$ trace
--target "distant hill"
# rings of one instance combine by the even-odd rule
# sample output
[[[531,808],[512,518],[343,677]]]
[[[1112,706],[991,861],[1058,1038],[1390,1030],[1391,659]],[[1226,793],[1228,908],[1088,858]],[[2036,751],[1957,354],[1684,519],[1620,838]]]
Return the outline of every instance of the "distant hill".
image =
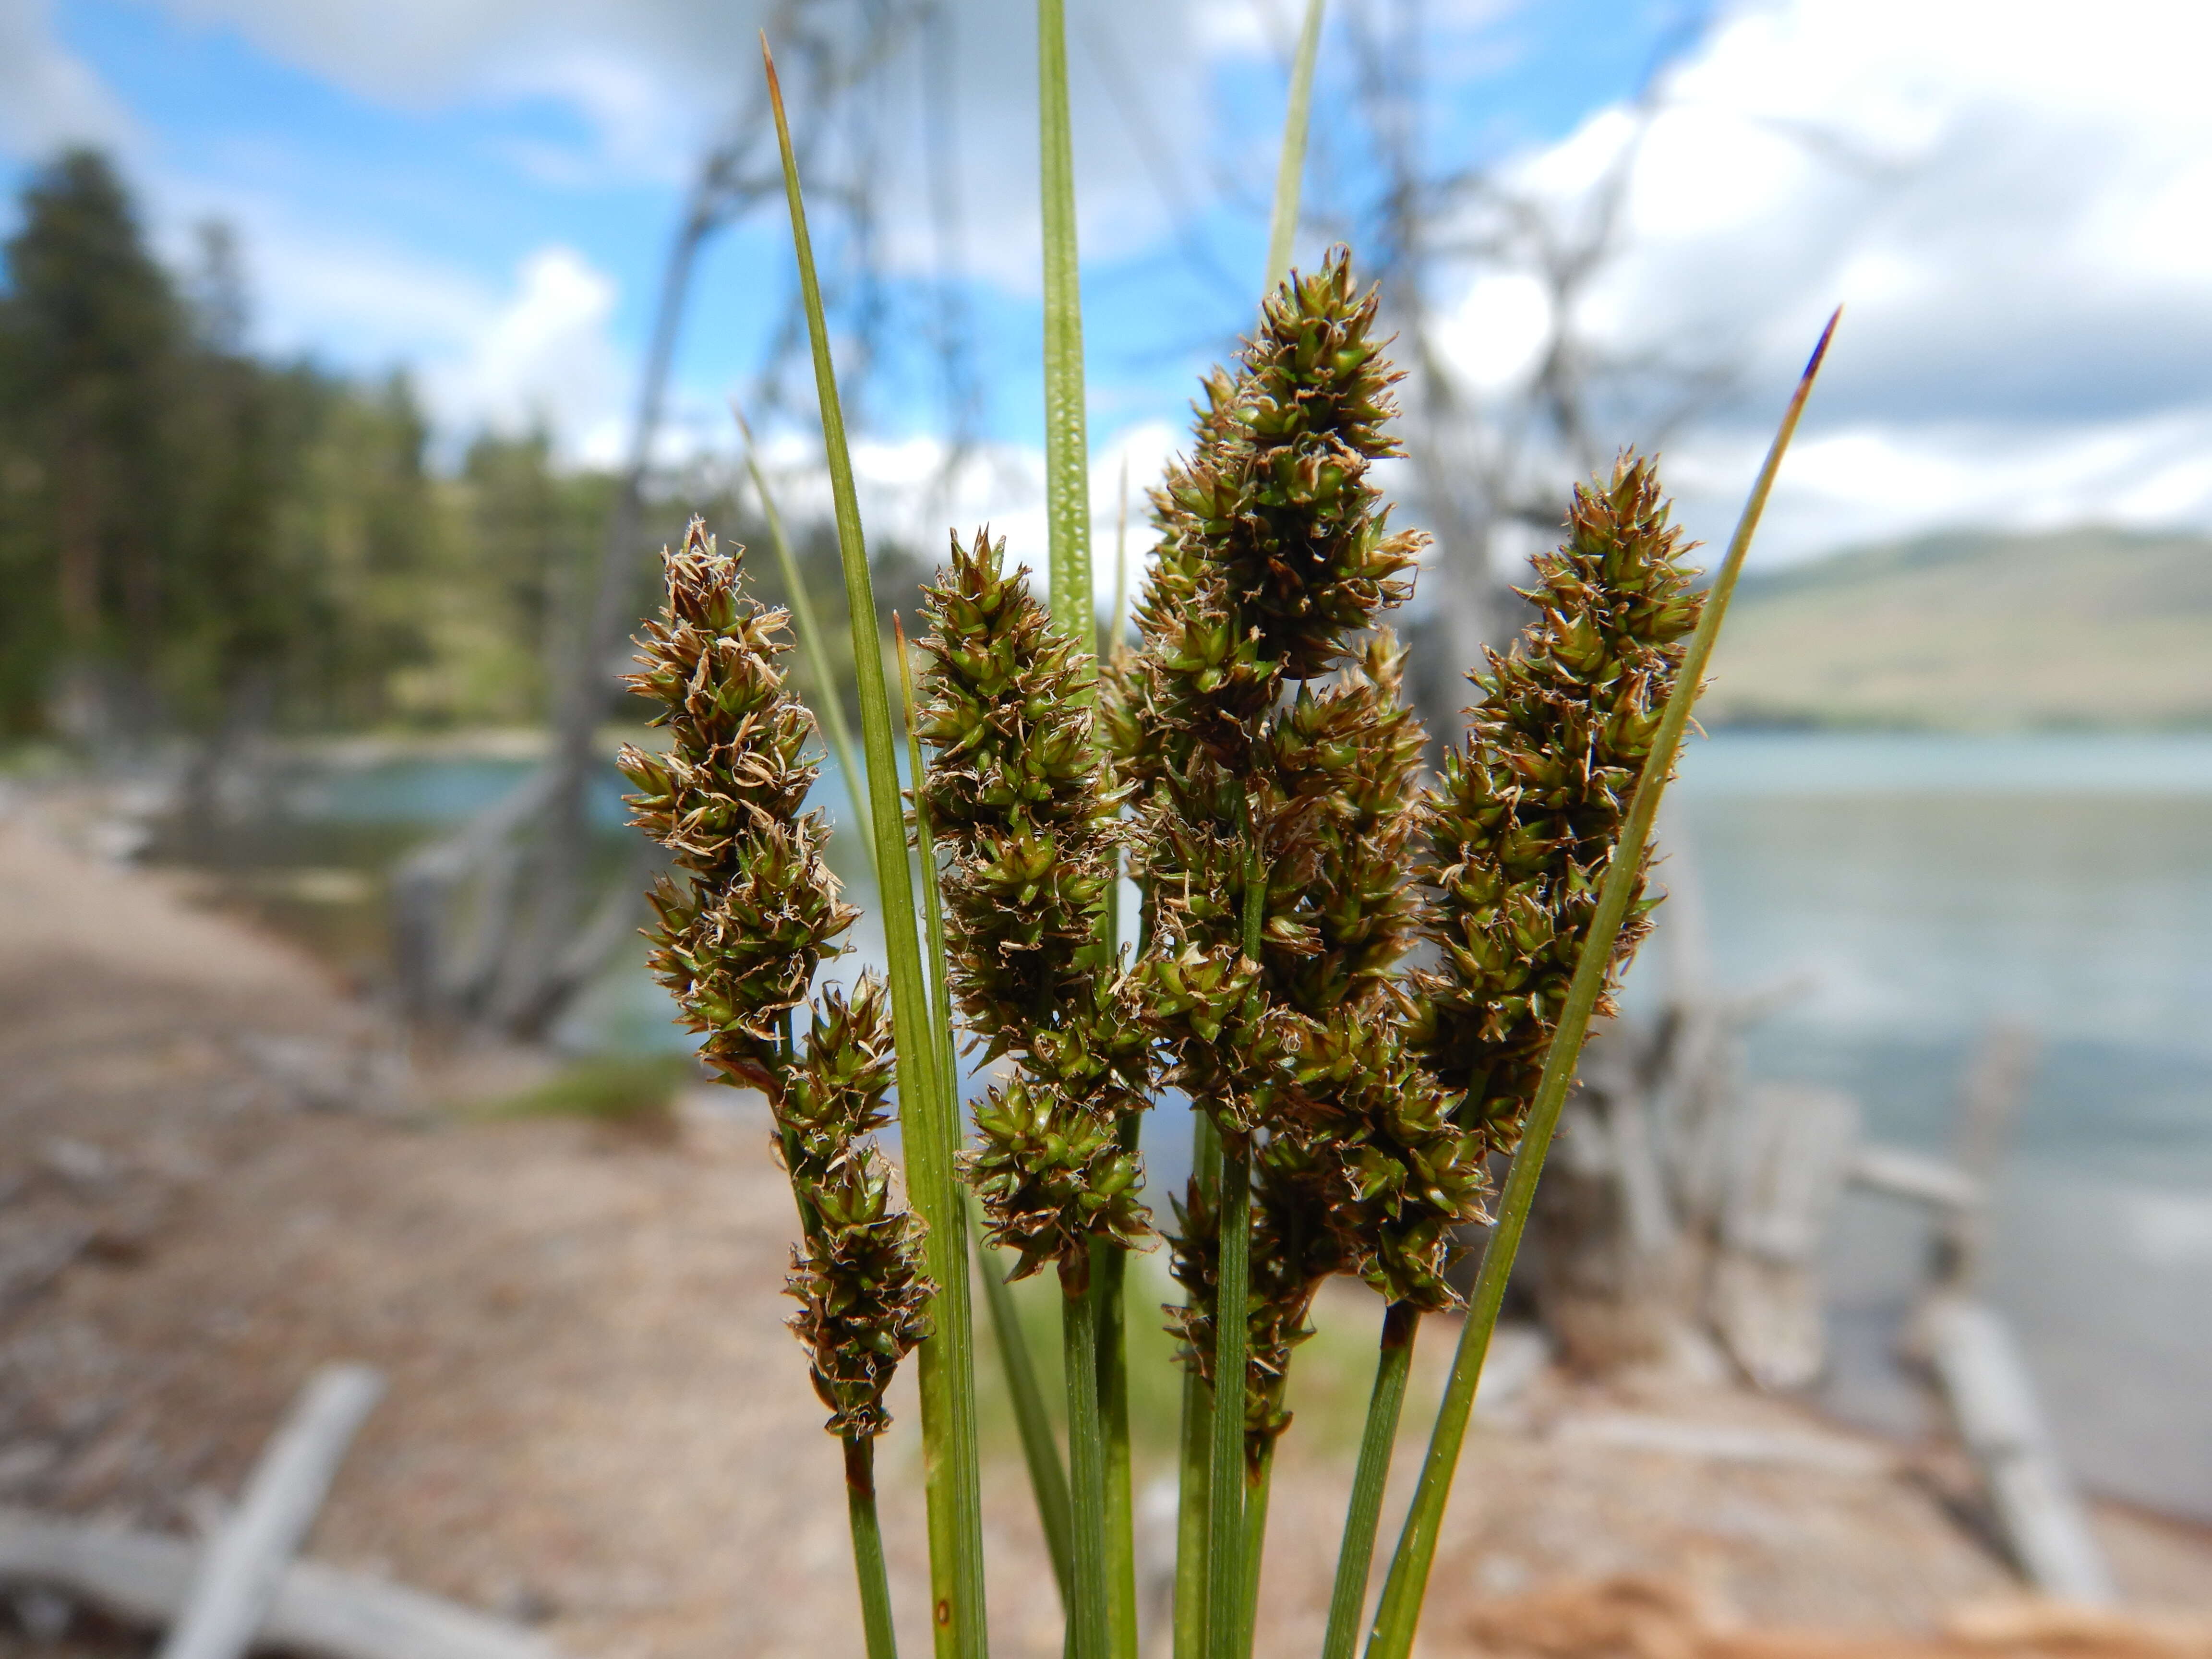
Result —
[[[2058,725],[2212,726],[2212,538],[2087,528],[2033,535],[1950,533],[1840,554],[1770,574],[1746,576],[1733,604],[1698,716],[1706,723],[1838,725],[1983,729]]]

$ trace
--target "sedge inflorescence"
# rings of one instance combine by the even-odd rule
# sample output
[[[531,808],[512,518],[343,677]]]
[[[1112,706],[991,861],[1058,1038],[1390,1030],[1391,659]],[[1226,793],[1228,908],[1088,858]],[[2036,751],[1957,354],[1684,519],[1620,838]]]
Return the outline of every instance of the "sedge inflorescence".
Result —
[[[1391,371],[1375,337],[1376,297],[1359,292],[1342,252],[1271,296],[1237,373],[1210,379],[1192,453],[1154,494],[1160,546],[1138,615],[1143,645],[1116,672],[1111,728],[1121,766],[1137,790],[1134,872],[1147,891],[1151,947],[1138,969],[1146,1019],[1169,1058],[1168,1077],[1251,1150],[1254,1175],[1247,1429],[1255,1455],[1283,1429],[1282,1381],[1317,1285],[1334,1272],[1362,1276],[1393,1301],[1443,1306],[1453,1228],[1479,1215],[1484,1178],[1477,1146],[1455,1122],[1443,1089],[1405,1042],[1405,999],[1393,975],[1423,920],[1411,852],[1423,815],[1418,770],[1425,735],[1402,698],[1402,653],[1378,619],[1406,598],[1422,537],[1391,529],[1372,465],[1393,453]],[[1195,1182],[1179,1209],[1173,1268],[1189,1298],[1176,1317],[1188,1364],[1210,1374],[1219,1246],[1218,1200]]]
[[[983,1057],[1012,1065],[977,1108],[966,1166],[994,1243],[1081,1288],[1095,1245],[1131,1249],[1148,1235],[1133,1126],[1156,1079],[1183,1090],[1249,1157],[1251,1236],[1245,1427],[1255,1458],[1284,1429],[1283,1383],[1321,1282],[1350,1273],[1413,1313],[1449,1306],[1455,1230],[1482,1215],[1487,1155],[1516,1142],[1635,784],[1700,606],[1650,462],[1631,458],[1574,496],[1565,545],[1536,561],[1535,622],[1510,653],[1490,653],[1468,732],[1431,789],[1419,777],[1425,735],[1402,696],[1404,653],[1381,619],[1405,599],[1423,538],[1392,529],[1372,465],[1393,453],[1391,371],[1374,336],[1376,307],[1340,253],[1272,295],[1235,373],[1210,376],[1192,450],[1154,493],[1160,547],[1138,612],[1141,648],[1117,653],[1103,684],[988,535],[959,543],[927,598],[927,695],[916,729],[935,754],[915,802],[943,852],[949,988]],[[822,857],[828,826],[805,811],[812,720],[783,683],[784,617],[744,594],[738,565],[696,524],[667,562],[668,606],[647,629],[635,688],[660,702],[667,751],[623,750],[637,822],[669,848],[682,876],[655,887],[653,964],[714,1067],[768,1094],[805,1229],[790,1283],[818,1390],[841,1435],[878,1434],[890,1372],[928,1328],[917,1223],[897,1206],[873,1133],[893,1074],[888,999],[872,977],[807,1003],[817,968],[854,919]],[[1221,1199],[1193,1180],[1170,1238],[1184,1362],[1211,1377]],[[1144,951],[1126,970],[1101,923],[1122,847],[1145,896]],[[1648,927],[1641,896],[1612,957],[1616,976]],[[1434,949],[1429,966],[1403,967],[1418,940]]]
[[[1480,696],[1466,741],[1448,754],[1428,827],[1422,874],[1437,895],[1426,931],[1437,947],[1438,966],[1417,975],[1416,1047],[1463,1100],[1460,1120],[1492,1147],[1511,1149],[1536,1088],[1621,826],[1702,605],[1650,461],[1624,456],[1608,479],[1576,488],[1564,545],[1536,560],[1536,584],[1523,592],[1539,613],[1511,655],[1492,653],[1487,671],[1471,676]],[[1610,992],[1650,926],[1639,872],[1638,896],[1614,946],[1600,1012],[1611,1012]]]
[[[927,700],[917,725],[937,757],[918,799],[938,845],[949,854],[942,878],[951,990],[987,1058],[1012,1057],[1014,1074],[978,1104],[969,1173],[982,1202],[991,1243],[1016,1253],[1016,1277],[1054,1261],[1072,1285],[1083,1284],[1093,1242],[1128,1249],[1150,1231],[1136,1195],[1140,1173],[1130,1133],[1148,1080],[1147,1042],[1126,1005],[1127,989],[1101,923],[1114,871],[1121,796],[1107,784],[1089,705],[1092,661],[1055,627],[1020,568],[1006,569],[1004,544],[980,533],[968,547],[953,539],[951,564],[927,593]]]
[[[723,553],[695,518],[679,550],[665,555],[667,602],[646,629],[630,689],[658,702],[670,744],[659,754],[625,744],[617,763],[634,787],[632,823],[668,848],[682,878],[662,878],[652,890],[651,968],[701,1042],[700,1056],[731,1082],[759,1088],[769,1099],[803,1226],[787,1289],[801,1305],[790,1324],[808,1349],[817,1393],[832,1413],[827,1427],[849,1440],[878,1435],[890,1423],[882,1399],[898,1362],[928,1331],[919,1222],[893,1202],[889,1168],[868,1137],[883,1121],[891,1074],[890,1016],[880,982],[864,974],[848,998],[830,988],[814,1002],[803,1045],[791,1030],[823,958],[855,918],[822,856],[830,830],[821,815],[800,810],[817,772],[805,753],[815,726],[781,674],[787,617],[747,593],[738,555]]]

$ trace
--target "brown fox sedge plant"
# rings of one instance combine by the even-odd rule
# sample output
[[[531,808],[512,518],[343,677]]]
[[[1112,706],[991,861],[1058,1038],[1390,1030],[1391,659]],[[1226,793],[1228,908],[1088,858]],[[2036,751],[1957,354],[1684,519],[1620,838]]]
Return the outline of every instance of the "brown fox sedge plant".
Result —
[[[617,763],[635,787],[633,823],[670,849],[685,881],[661,880],[653,892],[652,970],[674,996],[685,1026],[702,1036],[700,1055],[725,1078],[767,1095],[802,1226],[788,1290],[802,1306],[790,1324],[809,1351],[816,1391],[832,1413],[826,1426],[842,1438],[857,1569],[871,1659],[892,1652],[890,1603],[874,1493],[873,1442],[890,1424],[881,1401],[898,1363],[928,1331],[929,1284],[913,1216],[890,1204],[889,1170],[867,1137],[883,1122],[892,1066],[890,1022],[880,981],[864,975],[849,997],[828,988],[815,1000],[803,1050],[793,1044],[793,1011],[805,1005],[823,953],[856,919],[820,856],[830,830],[820,815],[799,810],[817,772],[802,754],[814,723],[787,687],[780,665],[786,617],[745,593],[738,556],[722,554],[696,519],[680,550],[666,556],[667,600],[659,620],[647,625],[632,690],[659,702],[672,743],[664,755],[624,745]]]
[[[1340,1273],[1369,1284],[1387,1308],[1322,1653],[1348,1659],[1360,1642],[1386,1474],[1421,1315],[1458,1305],[1448,1277],[1457,1228],[1484,1215],[1487,1155],[1514,1153],[1423,1468],[1370,1628],[1370,1659],[1406,1659],[1490,1332],[1583,1038],[1647,927],[1650,835],[1730,591],[1829,337],[1808,366],[1713,584],[1700,594],[1650,462],[1632,456],[1572,493],[1562,546],[1536,562],[1530,628],[1474,671],[1470,726],[1431,784],[1387,614],[1407,597],[1425,538],[1391,526],[1373,464],[1399,452],[1376,300],[1340,249],[1304,276],[1286,271],[1321,6],[1311,0],[1299,50],[1259,326],[1234,365],[1207,378],[1189,452],[1152,494],[1160,544],[1137,608],[1139,644],[1093,658],[1073,191],[1060,4],[1041,0],[1051,577],[1048,604],[988,532],[960,539],[929,593],[918,706],[901,641],[915,811],[908,842],[858,505],[789,132],[769,68],[826,443],[860,686],[864,778],[888,963],[844,994],[814,981],[853,919],[819,857],[827,827],[804,810],[814,723],[782,678],[784,617],[746,596],[738,564],[696,525],[667,562],[668,605],[645,632],[636,688],[662,703],[669,752],[624,751],[637,823],[672,850],[681,875],[655,890],[654,967],[721,1075],[767,1095],[801,1220],[791,1286],[817,1389],[847,1449],[849,1509],[870,1659],[893,1644],[871,1456],[893,1369],[918,1352],[933,1640],[942,1656],[987,1651],[967,1206],[979,1204],[987,1273],[1019,1278],[1051,1266],[1062,1290],[1066,1461],[995,1286],[1002,1355],[1078,1659],[1134,1659],[1137,1641],[1121,1282],[1127,1251],[1167,1232],[1184,1372],[1175,1620],[1177,1659],[1249,1659],[1283,1386],[1322,1280]],[[1160,1088],[1187,1093],[1199,1132],[1194,1179],[1162,1216],[1146,1209],[1135,1126]],[[900,1211],[871,1136],[895,1090],[913,1212]],[[1001,1066],[963,1142],[955,1042]],[[1110,894],[1124,866],[1139,890],[1138,950],[1115,943]]]

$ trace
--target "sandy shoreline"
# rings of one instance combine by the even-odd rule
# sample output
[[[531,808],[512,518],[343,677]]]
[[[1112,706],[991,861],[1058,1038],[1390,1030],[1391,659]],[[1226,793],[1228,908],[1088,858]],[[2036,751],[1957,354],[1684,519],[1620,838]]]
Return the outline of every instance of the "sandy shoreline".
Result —
[[[431,1109],[387,1032],[299,953],[225,919],[191,909],[163,878],[98,861],[21,805],[0,828],[0,1501],[189,1533],[220,1507],[301,1379],[324,1359],[361,1358],[386,1370],[392,1386],[339,1479],[312,1546],[315,1555],[533,1620],[576,1656],[857,1654],[836,1452],[780,1319],[790,1200],[744,1109],[694,1110],[662,1141],[561,1121],[476,1122]],[[1423,1652],[1687,1653],[1784,1627],[1897,1646],[2015,1588],[1972,1525],[1970,1487],[1944,1448],[1899,1448],[1852,1436],[1792,1403],[1660,1377],[1583,1384],[1547,1374],[1472,1443],[1446,1532]],[[1286,1442],[1263,1595],[1262,1652],[1315,1650],[1348,1466],[1318,1426]],[[1015,1465],[990,1470],[994,1650],[1006,1655],[1057,1653],[1057,1610]],[[2097,1522],[2133,1604],[2212,1615],[2212,1537],[2106,1507]],[[910,1652],[922,1653],[921,1529],[910,1395],[884,1456],[893,1583]],[[1715,1452],[1746,1433],[1804,1456]],[[1348,1291],[1323,1316],[1358,1323],[1372,1298]],[[1423,1340],[1430,1376],[1449,1349],[1441,1327]]]

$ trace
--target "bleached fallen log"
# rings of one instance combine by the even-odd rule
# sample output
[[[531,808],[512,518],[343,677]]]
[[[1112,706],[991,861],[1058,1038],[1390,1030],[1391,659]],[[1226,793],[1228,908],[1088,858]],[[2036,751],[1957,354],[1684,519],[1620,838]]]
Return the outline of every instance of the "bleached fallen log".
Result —
[[[384,1391],[380,1373],[362,1365],[330,1365],[316,1371],[263,1453],[236,1506],[207,1547],[159,1659],[238,1659],[248,1650],[323,1502],[332,1480],[363,1420]]]
[[[1555,1438],[1703,1461],[1802,1468],[1844,1476],[1875,1478],[1893,1474],[1899,1460],[1887,1449],[1869,1443],[1828,1433],[1776,1431],[1751,1426],[1691,1421],[1634,1413],[1589,1413],[1560,1419],[1552,1430]]]
[[[2109,1606],[2117,1599],[2113,1581],[2051,1435],[2024,1359],[2002,1322],[1988,1306],[1960,1297],[1942,1297],[1923,1309],[1920,1321],[1930,1361],[1949,1401],[1962,1439],[1981,1471],[1996,1516],[2021,1569],[2039,1589],[2060,1600],[2087,1606]]]
[[[1852,1183],[1872,1191],[1944,1210],[1972,1208],[1984,1201],[1984,1182],[1950,1162],[1908,1149],[1871,1143],[1858,1147],[1848,1171]]]
[[[535,1632],[419,1591],[310,1562],[295,1561],[285,1569],[252,1645],[312,1659],[561,1659],[555,1648]],[[126,1625],[149,1629],[171,1626],[184,1606],[200,1548],[183,1539],[54,1520],[24,1510],[0,1507],[0,1589],[55,1590]]]

